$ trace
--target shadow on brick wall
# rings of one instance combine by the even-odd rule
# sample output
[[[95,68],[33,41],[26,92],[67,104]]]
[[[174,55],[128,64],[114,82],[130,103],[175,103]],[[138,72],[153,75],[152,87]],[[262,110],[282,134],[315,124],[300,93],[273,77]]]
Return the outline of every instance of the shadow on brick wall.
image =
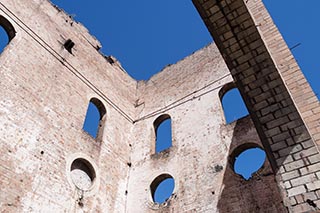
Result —
[[[276,182],[275,177],[267,158],[262,167],[247,180],[245,180],[241,175],[234,173],[234,164],[235,158],[244,150],[257,147],[263,148],[251,120],[249,116],[248,117],[238,120],[235,125],[231,144],[229,149],[228,160],[223,179],[223,189],[219,197],[218,206],[219,212],[275,212],[288,212],[284,207],[279,189]]]

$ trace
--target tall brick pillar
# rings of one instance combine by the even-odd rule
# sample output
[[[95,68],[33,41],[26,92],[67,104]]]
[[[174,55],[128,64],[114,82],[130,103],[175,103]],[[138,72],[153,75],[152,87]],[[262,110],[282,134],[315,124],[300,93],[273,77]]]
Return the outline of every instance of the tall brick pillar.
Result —
[[[275,172],[279,187],[283,193],[283,201],[289,212],[303,212],[319,210],[320,206],[320,157],[318,149],[320,142],[320,107],[318,99],[314,94],[291,53],[264,6],[261,0],[192,0],[211,34],[230,70],[236,85],[240,91],[252,118],[259,135],[263,143],[269,159]]]

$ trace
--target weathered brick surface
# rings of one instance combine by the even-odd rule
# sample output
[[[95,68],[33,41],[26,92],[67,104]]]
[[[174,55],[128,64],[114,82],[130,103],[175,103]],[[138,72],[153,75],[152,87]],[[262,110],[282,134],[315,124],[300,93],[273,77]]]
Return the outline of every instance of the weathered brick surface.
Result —
[[[246,181],[241,177],[234,173],[230,159],[235,150],[245,144],[254,144],[258,146],[262,146],[249,118],[245,118],[229,125],[225,125],[224,117],[219,95],[220,88],[232,80],[225,65],[214,44],[198,51],[177,63],[166,68],[146,82],[140,82],[139,86],[141,94],[140,101],[144,104],[137,107],[139,118],[134,130],[139,143],[134,144],[132,160],[134,164],[130,175],[129,185],[128,204],[133,212],[149,212],[151,207],[161,212],[231,212],[250,212],[260,209],[271,212],[285,212],[281,202],[281,197],[275,179],[268,161],[265,162],[263,168],[250,180]],[[168,202],[168,206],[159,207],[154,205],[150,196],[150,184],[154,178],[163,173],[169,173],[174,177],[175,181],[174,197]],[[154,120],[163,113],[169,114],[172,119],[172,126],[173,148],[155,155],[154,146],[155,135],[153,125]],[[222,171],[216,171],[215,166],[222,166]],[[259,199],[261,193],[264,193],[263,199]]]
[[[1,93],[0,108],[0,148],[1,152],[0,161],[0,212],[73,212],[80,209],[76,201],[79,197],[78,193],[73,183],[67,180],[71,169],[66,166],[72,155],[76,154],[88,156],[97,165],[99,174],[98,178],[100,183],[94,192],[84,192],[83,197],[83,212],[111,212],[115,209],[120,212],[124,212],[125,206],[125,198],[124,193],[126,189],[130,149],[129,145],[132,141],[131,136],[119,129],[129,129],[133,126],[97,93],[87,86],[82,80],[85,78],[121,108],[126,108],[126,113],[133,117],[135,95],[129,92],[136,89],[136,82],[132,79],[117,66],[107,63],[103,56],[92,46],[101,45],[87,31],[84,27],[70,19],[67,15],[56,9],[47,1],[1,1],[10,11],[0,5],[0,15],[5,16],[15,27],[16,35],[0,56]],[[105,125],[103,138],[103,142],[95,140],[82,130],[83,123],[89,101],[93,97],[98,97],[108,110],[104,120],[112,125]],[[72,56],[62,46],[64,39],[72,39],[75,43]],[[84,77],[78,77],[69,70],[72,65]],[[62,56],[66,61],[59,61],[54,56]],[[42,38],[48,45],[46,46],[36,35]],[[52,48],[48,51],[43,47]]]
[[[0,57],[2,78],[1,85],[1,93],[4,98],[0,103],[1,121],[1,168],[0,178],[1,182],[0,209],[4,212],[150,212],[156,209],[160,212],[210,212],[223,211],[224,202],[230,203],[225,207],[234,211],[241,209],[255,210],[259,208],[271,211],[282,210],[279,192],[269,162],[265,161],[263,168],[251,180],[247,181],[235,174],[229,159],[236,148],[249,142],[261,147],[257,134],[249,117],[226,126],[219,95],[220,88],[233,80],[215,45],[210,45],[174,65],[169,66],[146,82],[137,82],[129,77],[117,64],[110,64],[93,46],[101,45],[79,24],[75,23],[64,13],[54,8],[47,2],[30,1],[18,2],[6,1],[6,7],[20,18],[3,15],[13,22],[17,34]],[[81,193],[70,179],[70,166],[73,156],[79,156],[88,160],[95,165],[96,173],[95,188]],[[172,118],[173,136],[173,147],[161,154],[154,154],[154,136],[153,122],[161,113],[169,113]],[[100,136],[95,140],[82,130],[82,126],[88,103],[91,97],[100,98],[107,110],[106,116],[102,119]],[[160,206],[152,202],[150,191],[150,184],[154,178],[164,172],[170,173],[175,179],[175,190],[170,202]],[[62,44],[68,37],[76,43],[72,55],[62,48]],[[256,199],[260,193],[264,193],[264,199]],[[247,195],[241,196],[244,191]]]
[[[17,1],[3,0],[0,4],[0,14],[11,22],[17,33],[0,57],[0,92],[3,98],[0,102],[0,151],[0,208],[1,212],[204,212],[299,212],[315,210],[305,201],[311,200],[320,205],[320,157],[314,142],[319,140],[319,104],[260,1],[224,0],[193,0],[214,37],[222,55],[213,43],[173,65],[167,67],[148,81],[136,81],[128,76],[117,61],[106,60],[97,50],[100,45],[81,24],[74,22],[69,16],[46,1],[31,0]],[[248,107],[253,121],[247,117],[226,126],[219,91],[223,86],[233,81],[230,71]],[[265,147],[268,157],[263,166],[250,180],[246,181],[232,170],[235,153],[252,146]],[[93,189],[82,192],[76,188],[70,177],[71,162],[76,157],[87,159],[94,165],[96,175]],[[108,110],[102,121],[98,138],[94,139],[82,130],[82,126],[89,100],[93,97],[99,98]],[[154,120],[163,113],[169,113],[172,119],[172,148],[155,155],[155,135],[153,127]],[[174,195],[164,205],[158,205],[151,201],[150,185],[154,178],[163,173],[170,173],[175,179]],[[62,47],[66,39],[71,39],[75,44],[72,55]]]
[[[309,156],[317,160],[319,153],[316,146],[319,142],[319,102],[299,68],[285,43],[265,8],[261,0],[248,1],[238,0],[207,0],[212,3],[210,8],[204,7],[206,1],[194,0],[193,1],[208,28],[225,60],[249,110],[260,137],[267,151],[274,170],[277,171],[280,188],[284,186],[284,201],[288,200],[287,197],[306,193],[317,189],[318,185],[313,183],[317,180],[316,172],[320,170],[319,166],[309,161]],[[295,171],[305,171],[300,178],[292,183],[304,185],[290,189],[286,189],[290,185],[286,182],[282,182],[282,177],[287,177],[286,172],[298,174]],[[290,202],[285,202],[289,210],[298,211],[307,209],[311,211],[315,209],[309,204]],[[216,12],[212,13],[212,7]],[[299,205],[294,207],[290,205]]]

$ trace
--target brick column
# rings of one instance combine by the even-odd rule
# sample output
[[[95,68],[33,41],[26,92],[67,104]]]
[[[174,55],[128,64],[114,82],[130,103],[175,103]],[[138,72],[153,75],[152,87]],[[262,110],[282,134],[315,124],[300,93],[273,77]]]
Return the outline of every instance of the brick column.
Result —
[[[311,89],[265,8],[260,0],[212,0],[193,0],[193,2],[214,39],[222,55],[230,70],[236,84],[246,104],[273,168],[277,175],[278,184],[283,194],[284,203],[291,212],[302,212],[316,210],[320,205],[320,156],[316,144],[320,144],[319,130],[320,112],[319,102]]]

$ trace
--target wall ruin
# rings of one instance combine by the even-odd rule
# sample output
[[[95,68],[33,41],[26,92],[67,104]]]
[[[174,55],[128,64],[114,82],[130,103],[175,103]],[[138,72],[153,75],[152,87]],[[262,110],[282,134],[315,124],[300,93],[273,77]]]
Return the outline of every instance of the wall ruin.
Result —
[[[4,20],[9,21],[16,33],[0,56],[1,72],[0,93],[3,98],[0,102],[0,147],[2,154],[0,158],[0,208],[2,212],[285,212],[299,212],[316,210],[307,200],[318,206],[318,163],[320,159],[317,148],[319,129],[318,114],[319,102],[315,100],[311,90],[276,30],[270,36],[269,29],[275,27],[260,1],[250,1],[247,6],[242,0],[226,1],[194,1],[216,42],[198,51],[173,65],[169,66],[146,82],[132,80],[114,58],[102,55],[98,50],[101,45],[86,29],[48,1],[32,0],[16,2],[5,0],[0,3],[1,26],[5,24]],[[234,172],[232,163],[235,150],[248,148],[254,146],[264,148],[269,156],[262,167],[248,182]],[[226,125],[220,98],[223,86],[234,81],[239,89],[249,109],[251,117],[246,117]],[[98,98],[107,110],[102,119],[99,136],[95,139],[81,129],[90,98]],[[172,119],[172,148],[155,154],[155,134],[153,123],[162,114],[168,114]],[[160,205],[152,201],[150,185],[158,175],[171,175],[175,181],[174,193],[169,200]],[[268,25],[258,28],[252,26],[262,18]],[[293,74],[302,83],[297,85],[291,79]],[[242,43],[240,37],[253,40]],[[237,44],[243,52],[234,52]],[[245,30],[252,30],[252,37],[246,34]],[[81,172],[90,173],[88,180]],[[240,26],[235,32],[234,22]],[[276,45],[283,45],[280,53]],[[246,65],[256,61],[257,66]],[[69,38],[75,45],[69,43],[65,49]],[[284,69],[293,65],[294,69]],[[261,70],[267,74],[258,74]]]

